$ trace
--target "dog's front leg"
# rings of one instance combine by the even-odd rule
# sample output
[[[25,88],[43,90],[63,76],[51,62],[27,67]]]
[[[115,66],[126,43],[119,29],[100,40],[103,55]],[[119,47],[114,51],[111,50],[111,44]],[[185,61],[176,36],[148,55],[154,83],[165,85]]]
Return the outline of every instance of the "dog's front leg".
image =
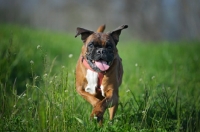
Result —
[[[80,86],[76,88],[77,92],[85,99],[86,99],[94,108],[99,101],[100,103],[100,100],[94,96],[83,90],[82,86]]]
[[[96,104],[95,108],[94,106],[92,113],[91,114],[92,119],[93,117],[97,117],[97,121],[101,123],[103,119],[103,115],[106,109],[109,108],[110,120],[112,120],[116,111],[118,104],[118,91],[114,91],[114,89],[109,89],[109,90],[105,92],[105,98]]]

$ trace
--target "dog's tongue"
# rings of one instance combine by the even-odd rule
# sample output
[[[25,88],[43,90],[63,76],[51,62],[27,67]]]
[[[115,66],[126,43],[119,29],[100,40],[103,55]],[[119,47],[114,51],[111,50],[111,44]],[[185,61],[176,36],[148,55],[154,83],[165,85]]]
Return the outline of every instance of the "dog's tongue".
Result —
[[[110,66],[106,64],[108,63],[105,61],[95,61],[96,66],[102,71],[104,71],[108,70]]]

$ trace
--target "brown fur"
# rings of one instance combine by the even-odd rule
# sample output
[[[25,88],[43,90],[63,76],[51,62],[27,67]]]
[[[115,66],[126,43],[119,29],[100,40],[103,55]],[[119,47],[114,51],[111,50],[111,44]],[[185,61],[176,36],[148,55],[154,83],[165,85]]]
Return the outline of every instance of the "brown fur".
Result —
[[[98,28],[97,33],[91,33],[91,31],[80,28],[79,27],[76,37],[80,34],[82,35],[82,39],[84,43],[82,47],[82,51],[80,55],[80,58],[77,63],[76,68],[76,88],[77,92],[93,106],[93,111],[92,109],[91,117],[97,116],[100,124],[102,123],[104,113],[107,108],[109,109],[110,119],[111,120],[112,120],[116,112],[118,105],[119,98],[118,89],[121,84],[122,80],[123,70],[121,59],[118,54],[118,51],[115,45],[116,45],[116,40],[110,34],[101,33],[105,30],[105,25],[103,25]],[[112,64],[108,70],[104,73],[104,76],[101,84],[104,88],[105,98],[100,91],[93,95],[85,91],[85,88],[87,84],[88,83],[86,78],[87,68],[83,65],[81,57],[85,57],[87,50],[87,49],[86,45],[90,42],[92,41],[96,41],[104,47],[107,40],[111,40],[111,41],[114,45],[114,59]],[[120,34],[122,29],[126,28],[129,26],[125,27],[125,26],[121,28],[120,29]],[[88,37],[85,37],[87,33],[89,34]],[[117,32],[118,34],[118,29]]]

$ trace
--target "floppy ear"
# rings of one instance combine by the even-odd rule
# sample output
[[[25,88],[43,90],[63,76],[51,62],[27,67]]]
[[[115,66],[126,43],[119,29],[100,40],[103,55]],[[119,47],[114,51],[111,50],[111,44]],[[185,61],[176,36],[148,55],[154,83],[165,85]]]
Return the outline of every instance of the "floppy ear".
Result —
[[[81,28],[78,27],[77,30],[75,37],[78,37],[76,36],[81,35],[81,38],[83,42],[85,42],[87,37],[93,33],[95,32],[85,29]]]
[[[110,34],[113,38],[116,44],[118,43],[120,34],[121,34],[121,30],[128,28],[128,25],[123,25],[119,27],[113,31],[112,31],[107,34]]]

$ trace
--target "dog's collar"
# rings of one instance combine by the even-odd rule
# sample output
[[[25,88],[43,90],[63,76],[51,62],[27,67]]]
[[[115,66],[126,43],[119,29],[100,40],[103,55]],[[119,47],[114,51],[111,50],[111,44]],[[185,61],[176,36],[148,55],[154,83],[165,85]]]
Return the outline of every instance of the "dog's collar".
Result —
[[[104,73],[102,72],[97,72],[98,73],[98,82],[97,91],[100,91],[101,92],[100,86],[101,86],[104,75]],[[88,63],[84,57],[83,56],[79,59],[81,59],[81,61],[86,68],[94,72],[96,72],[96,71],[93,70]]]
[[[84,66],[88,69],[90,69],[90,70],[95,72],[90,66],[86,60],[86,58],[85,60],[83,56],[82,55],[81,60]]]

